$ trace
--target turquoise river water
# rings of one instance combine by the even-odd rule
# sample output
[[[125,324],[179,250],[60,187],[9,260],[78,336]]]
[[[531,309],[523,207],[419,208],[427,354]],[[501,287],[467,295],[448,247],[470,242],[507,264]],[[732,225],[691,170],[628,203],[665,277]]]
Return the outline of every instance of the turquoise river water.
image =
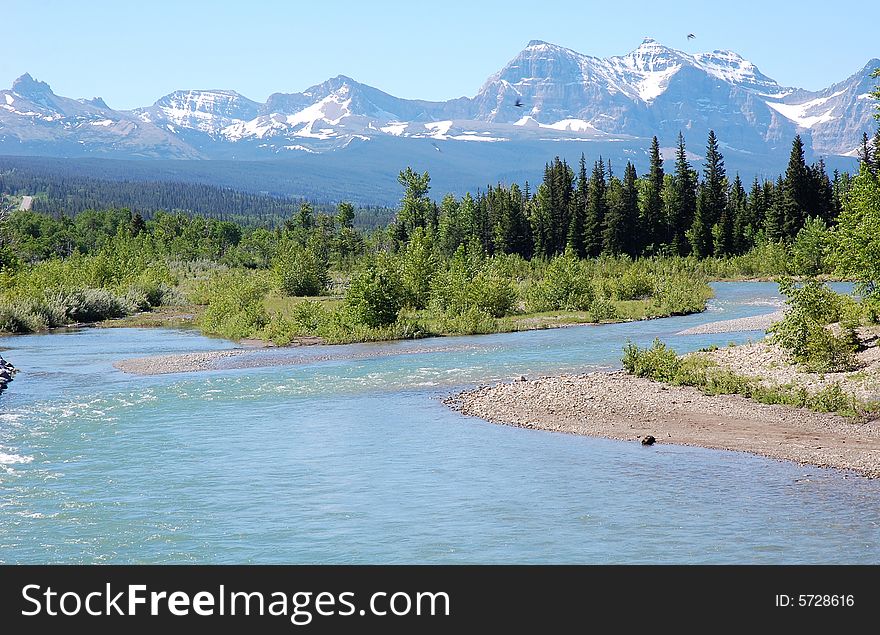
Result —
[[[774,284],[721,282],[706,314],[632,323],[393,343],[265,351],[273,366],[148,377],[128,375],[112,368],[115,360],[146,355],[231,348],[232,344],[185,331],[135,329],[89,330],[0,338],[0,351],[22,371],[0,399],[0,563],[880,563],[880,481],[743,454],[669,445],[654,446],[511,428],[459,415],[441,404],[441,398],[463,387],[516,377],[616,368],[626,339],[645,345],[658,336],[681,351],[761,337],[762,332],[677,337],[677,331],[705,322],[761,314],[779,308]]]

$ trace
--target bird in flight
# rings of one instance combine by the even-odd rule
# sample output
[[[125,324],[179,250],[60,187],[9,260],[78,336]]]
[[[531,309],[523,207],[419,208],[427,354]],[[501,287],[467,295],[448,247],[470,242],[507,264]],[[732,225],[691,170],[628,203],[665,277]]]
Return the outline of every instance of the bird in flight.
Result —
[[[515,101],[514,106],[517,107],[522,108],[524,104],[522,102],[520,98],[517,98]]]
[[[687,38],[688,40],[695,39],[695,34],[691,33],[690,32],[687,36]]]

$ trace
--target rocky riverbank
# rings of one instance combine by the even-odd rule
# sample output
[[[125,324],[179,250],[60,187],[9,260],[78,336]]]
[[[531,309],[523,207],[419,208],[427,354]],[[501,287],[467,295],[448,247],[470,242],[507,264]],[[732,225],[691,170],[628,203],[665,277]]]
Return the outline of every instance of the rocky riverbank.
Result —
[[[0,393],[2,393],[13,379],[15,375],[18,371],[12,364],[4,359],[0,355]]]
[[[804,409],[758,403],[739,396],[707,396],[695,388],[670,386],[618,372],[601,372],[516,381],[467,391],[448,399],[445,403],[465,414],[498,423],[520,427],[618,439],[637,442],[649,435],[655,437],[657,444],[667,443],[746,452],[807,464],[852,470],[870,477],[880,477],[880,422],[855,423],[838,415],[816,413]]]
[[[755,316],[706,323],[701,325],[680,331],[677,335],[716,334],[765,330],[784,317],[784,311],[780,310],[771,313]]]

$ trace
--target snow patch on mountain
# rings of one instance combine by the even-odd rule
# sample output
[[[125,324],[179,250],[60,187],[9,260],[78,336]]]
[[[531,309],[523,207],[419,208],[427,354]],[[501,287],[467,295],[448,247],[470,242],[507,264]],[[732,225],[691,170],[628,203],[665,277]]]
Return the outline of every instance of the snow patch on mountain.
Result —
[[[766,102],[768,106],[781,114],[788,119],[798,124],[800,127],[809,129],[818,124],[832,121],[835,117],[833,113],[834,109],[833,107],[817,114],[816,110],[830,100],[843,94],[845,91],[839,91],[828,96],[817,98],[804,102],[796,104],[791,104],[772,102]]]
[[[650,102],[665,92],[670,78],[680,70],[681,66],[672,66],[666,70],[647,73],[644,79],[638,83],[637,90],[640,98],[646,102]]]
[[[401,136],[405,131],[409,125],[407,122],[395,122],[379,128],[380,131],[390,135],[397,136]]]

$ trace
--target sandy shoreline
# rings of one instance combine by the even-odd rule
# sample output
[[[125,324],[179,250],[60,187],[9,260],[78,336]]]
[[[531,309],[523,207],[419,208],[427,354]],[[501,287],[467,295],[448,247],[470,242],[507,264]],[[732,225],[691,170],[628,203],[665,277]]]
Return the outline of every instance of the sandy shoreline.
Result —
[[[737,396],[707,396],[694,388],[668,386],[616,371],[542,378],[483,387],[458,394],[445,400],[448,405],[464,414],[512,426],[633,441],[650,434],[660,443],[698,446],[712,449],[742,451],[777,459],[854,471],[872,478],[880,477],[880,421],[853,423],[843,417],[783,406],[762,404]]]

